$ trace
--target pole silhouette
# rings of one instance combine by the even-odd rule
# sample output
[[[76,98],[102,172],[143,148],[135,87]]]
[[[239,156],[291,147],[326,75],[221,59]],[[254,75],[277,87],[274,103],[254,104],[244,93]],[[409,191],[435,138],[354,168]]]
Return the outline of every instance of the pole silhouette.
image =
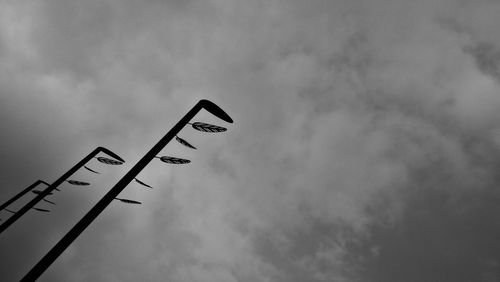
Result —
[[[40,180],[38,180],[32,184],[7,201],[1,205],[0,206],[0,210],[2,210],[30,191],[35,187],[39,185],[40,184],[45,184],[46,186],[50,186],[50,184],[46,183],[47,182]]]
[[[37,203],[41,201],[61,184],[68,178],[77,171],[97,154],[102,152],[112,157],[124,162],[120,157],[111,151],[102,147],[98,147],[95,149],[69,170],[40,193],[33,199],[25,205],[18,211],[8,218],[5,222],[0,225],[0,234],[4,231],[21,217],[28,211],[34,207]]]
[[[64,251],[101,213],[119,194],[145,167],[177,134],[201,109],[204,109],[221,119],[232,124],[233,120],[224,111],[212,102],[205,100],[200,100],[171,130],[167,132],[165,136],[160,139],[157,144],[152,147],[117,183],[95,205],[40,261],[23,277],[21,281],[35,281]]]

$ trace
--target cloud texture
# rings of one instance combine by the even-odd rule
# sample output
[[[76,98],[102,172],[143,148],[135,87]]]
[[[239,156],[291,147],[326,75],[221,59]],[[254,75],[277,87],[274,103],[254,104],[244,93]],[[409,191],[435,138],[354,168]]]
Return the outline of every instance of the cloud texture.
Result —
[[[193,160],[189,166],[172,166],[153,161],[140,175],[141,180],[155,187],[152,191],[131,183],[122,196],[144,202],[140,207],[114,202],[44,275],[40,281],[302,281],[485,281],[500,281],[499,168],[500,162],[500,37],[498,33],[500,4],[493,1],[398,1],[394,0],[348,1],[152,1],[4,1],[0,2],[0,127],[2,131],[0,197],[5,200],[36,180],[52,181],[97,146],[108,147],[128,161],[123,167],[109,167],[94,161],[88,164],[102,175],[81,171],[72,178],[93,182],[87,190],[64,185],[62,192],[50,198],[58,203],[49,214],[30,213],[0,236],[1,275],[5,281],[16,281],[187,111],[202,98],[213,100],[231,115],[236,123],[227,125],[203,111],[196,120],[229,127],[225,134],[208,135],[185,128],[180,135],[198,148],[195,152],[172,142],[163,153]],[[3,221],[9,215],[1,210]]]

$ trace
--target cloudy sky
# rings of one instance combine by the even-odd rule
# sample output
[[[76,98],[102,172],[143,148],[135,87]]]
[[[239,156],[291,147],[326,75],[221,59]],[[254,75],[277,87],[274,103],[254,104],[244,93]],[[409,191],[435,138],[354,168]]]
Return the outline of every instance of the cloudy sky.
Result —
[[[150,190],[132,182],[120,196],[144,202],[139,206],[114,202],[41,277],[42,281],[309,282],[357,282],[500,281],[500,121],[500,5],[499,1],[403,0],[292,0],[242,1],[209,0],[136,1],[0,0],[0,198],[2,202],[40,178],[50,183],[99,145],[110,149],[128,161],[119,168],[92,161],[87,165],[101,174],[79,171],[71,179],[92,182],[87,188],[62,184],[62,191],[50,197],[58,205],[38,204],[53,211],[49,214],[30,212],[0,236],[0,280],[17,282],[129,168],[201,98],[218,103],[235,121],[230,125],[203,111],[194,119],[227,127],[225,134],[204,134],[187,127],[179,135],[199,148],[193,151],[176,143],[169,144],[161,154],[191,159],[190,165],[172,166],[154,160],[138,177],[155,188]],[[34,196],[30,194],[10,208],[17,209]],[[10,215],[0,210],[2,221]]]

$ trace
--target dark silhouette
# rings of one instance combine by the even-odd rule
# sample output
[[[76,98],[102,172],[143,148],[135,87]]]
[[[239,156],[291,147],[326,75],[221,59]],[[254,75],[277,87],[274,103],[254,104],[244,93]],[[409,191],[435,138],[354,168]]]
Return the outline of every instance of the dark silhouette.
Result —
[[[81,181],[73,180],[67,180],[67,182],[73,185],[80,186],[85,186],[90,185],[90,183]]]
[[[196,149],[196,147],[195,147],[182,138],[181,138],[177,136],[174,138],[176,138],[176,142],[177,141],[181,144],[187,147],[192,149]]]
[[[50,212],[50,211],[46,209],[38,208],[34,207],[33,209],[41,212]]]
[[[125,203],[132,204],[142,204],[141,202],[133,200],[126,199],[120,198],[115,198],[115,199]]]
[[[46,183],[47,182],[40,180],[38,180],[32,184],[10,199],[4,203],[0,206],[0,210],[2,210],[30,191],[35,187],[39,185],[40,184],[44,184],[48,186],[50,186],[50,184]]]
[[[145,167],[177,134],[201,109],[204,109],[221,119],[232,124],[233,120],[224,111],[212,102],[205,100],[200,100],[175,126],[160,139],[158,143],[151,148],[101,199],[48,253],[25,275],[21,281],[35,281],[59,256],[95,219],[119,194]]]
[[[167,156],[164,156],[160,157],[155,157],[158,158],[162,161],[166,163],[177,164],[186,164],[191,162],[190,160],[179,158]]]
[[[53,205],[55,205],[55,203],[46,199],[42,199],[43,201],[49,203]]]
[[[87,169],[87,170],[92,172],[96,174],[100,174],[100,173],[92,169],[91,169],[88,167],[84,165],[84,168]]]
[[[110,165],[121,165],[123,162],[118,161],[111,159],[103,157],[97,157],[97,160],[103,163]]]
[[[226,128],[214,125],[204,123],[200,122],[196,122],[191,124],[193,128],[199,131],[206,132],[223,132],[227,130]]]
[[[153,187],[141,181],[136,178],[135,177],[135,181],[140,184],[151,189],[153,189]]]
[[[39,202],[47,196],[51,194],[53,190],[57,190],[57,187],[73,174],[96,155],[101,152],[102,152],[116,159],[124,162],[120,157],[111,151],[107,149],[102,147],[98,147],[69,170],[40,193],[33,199],[24,206],[17,212],[15,213],[8,219],[0,225],[0,233],[4,231],[12,224],[16,221],[23,215],[32,208]]]

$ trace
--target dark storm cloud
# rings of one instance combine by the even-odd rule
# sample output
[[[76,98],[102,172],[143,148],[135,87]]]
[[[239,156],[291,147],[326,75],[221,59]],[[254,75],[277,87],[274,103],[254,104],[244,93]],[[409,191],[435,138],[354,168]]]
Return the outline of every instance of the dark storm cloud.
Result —
[[[212,99],[231,115],[236,122],[230,126],[203,111],[196,120],[229,127],[225,135],[209,135],[185,129],[180,136],[199,149],[195,151],[173,142],[162,154],[191,159],[190,166],[173,167],[154,161],[139,177],[155,188],[151,190],[132,183],[121,197],[144,203],[136,207],[116,201],[42,277],[46,281],[498,281],[497,207],[498,157],[500,143],[497,48],[498,4],[481,0],[473,5],[450,1],[377,1],[233,1],[89,1],[3,2],[0,11],[0,83],[2,188],[2,200],[41,177],[50,182],[99,144],[110,148],[128,161],[122,168],[111,168],[96,162],[88,165],[102,174],[79,172],[74,179],[92,182],[88,191],[65,187],[50,215],[31,214],[0,239],[2,250],[2,278],[16,281],[172,124],[200,98]]]
[[[476,62],[478,68],[486,74],[491,76],[500,81],[500,51],[491,43],[480,43],[473,47],[466,48],[465,51],[470,53],[474,58]]]

